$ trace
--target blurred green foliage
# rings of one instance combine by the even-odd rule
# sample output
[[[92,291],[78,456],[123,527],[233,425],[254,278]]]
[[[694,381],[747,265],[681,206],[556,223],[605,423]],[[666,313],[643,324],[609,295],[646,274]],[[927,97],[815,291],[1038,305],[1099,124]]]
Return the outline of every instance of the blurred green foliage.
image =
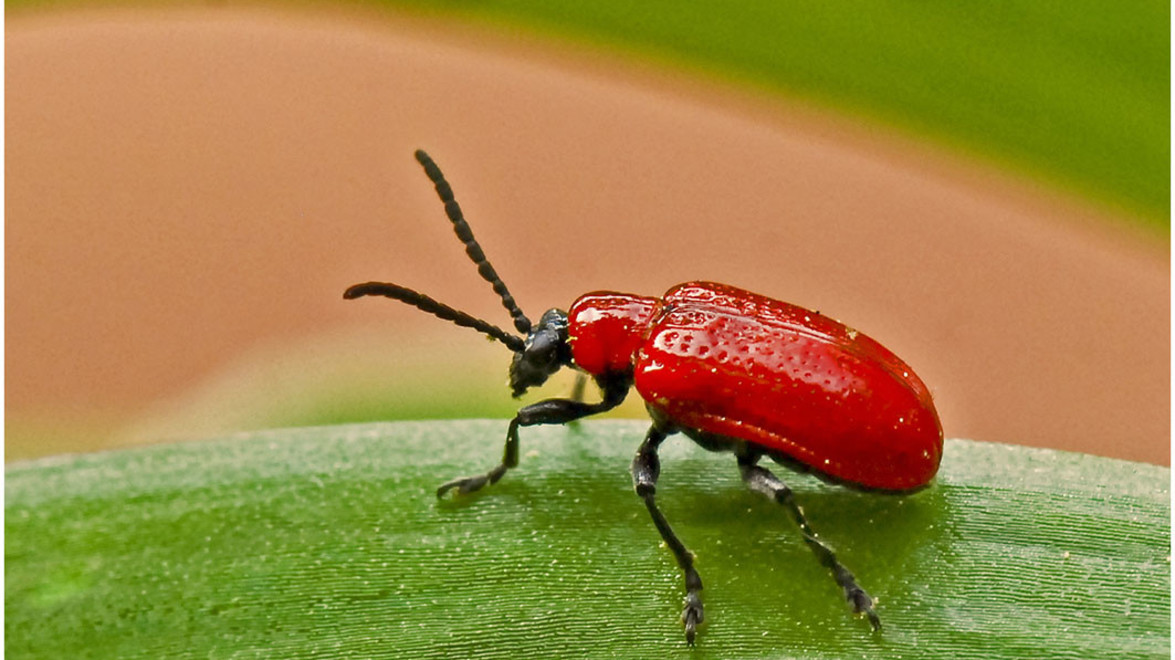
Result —
[[[1170,174],[1170,4],[1159,0],[1113,3],[1090,0],[1009,0],[975,3],[903,1],[865,2],[814,0],[745,3],[600,0],[489,0],[461,3],[384,0],[388,5],[406,5],[530,27],[681,64],[865,116],[995,159],[1005,166],[1039,177],[1141,215],[1154,225],[1169,226]]]

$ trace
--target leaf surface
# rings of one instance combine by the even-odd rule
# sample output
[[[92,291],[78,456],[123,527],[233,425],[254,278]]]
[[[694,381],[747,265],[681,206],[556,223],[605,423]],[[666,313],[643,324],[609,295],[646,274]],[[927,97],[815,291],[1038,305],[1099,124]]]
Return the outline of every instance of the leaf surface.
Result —
[[[628,466],[646,424],[603,420],[569,428],[524,428],[521,465],[485,493],[440,503],[432,492],[442,480],[487,469],[500,458],[504,420],[381,424],[276,430],[208,441],[10,464],[6,472],[6,650],[11,658],[485,657],[896,658],[1155,658],[1170,654],[1170,469],[1076,454],[957,440],[948,441],[940,477],[929,489],[907,496],[856,493],[773,467],[793,488],[816,529],[875,597],[885,628],[879,635],[850,613],[833,581],[806,548],[787,512],[742,487],[732,457],[706,452],[679,435],[666,442],[657,501],[699,562],[707,620],[696,649],[687,648],[679,621],[683,590],[677,567],[631,488]]]

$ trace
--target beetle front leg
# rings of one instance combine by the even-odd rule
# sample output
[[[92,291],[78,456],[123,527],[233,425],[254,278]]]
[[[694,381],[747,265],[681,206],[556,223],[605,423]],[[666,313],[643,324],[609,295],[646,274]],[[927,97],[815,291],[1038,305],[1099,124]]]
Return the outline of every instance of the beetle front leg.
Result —
[[[458,494],[470,493],[497,482],[509,469],[517,466],[519,458],[519,427],[547,424],[564,424],[577,419],[609,410],[620,404],[627,394],[627,384],[622,389],[619,385],[606,389],[604,399],[597,403],[586,403],[569,399],[547,399],[521,408],[510,422],[501,463],[484,474],[454,479],[443,484],[437,489],[437,497],[441,498],[449,491],[456,488]]]
[[[676,535],[655,502],[656,483],[660,472],[660,464],[657,450],[667,434],[654,425],[639,448],[632,464],[632,475],[636,492],[643,500],[659,533],[674,555],[684,575],[686,590],[685,606],[682,615],[688,645],[693,645],[697,627],[704,621],[704,611],[700,593],[703,588],[702,581],[693,564],[693,555]]]
[[[831,571],[836,582],[843,589],[846,599],[856,613],[864,613],[868,618],[874,631],[881,629],[880,619],[873,609],[874,601],[858,584],[853,574],[839,561],[830,547],[820,540],[811,527],[802,509],[795,500],[791,489],[767,469],[755,464],[759,457],[738,457],[739,465],[742,478],[748,487],[787,507],[799,526],[805,541],[823,565]]]
[[[504,448],[503,458],[501,463],[486,473],[469,477],[464,477],[451,480],[438,487],[436,495],[439,499],[451,489],[457,488],[457,494],[464,494],[476,491],[489,484],[496,483],[506,472],[510,468],[517,466],[519,447],[518,428],[522,411],[511,420],[507,434],[507,438]]]

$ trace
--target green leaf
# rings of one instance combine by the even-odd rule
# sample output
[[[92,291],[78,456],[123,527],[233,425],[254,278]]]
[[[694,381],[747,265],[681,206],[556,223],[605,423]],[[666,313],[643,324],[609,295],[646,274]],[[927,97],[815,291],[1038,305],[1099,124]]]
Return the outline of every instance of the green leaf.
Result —
[[[8,466],[6,484],[6,650],[10,658],[488,657],[895,658],[1151,658],[1168,656],[1170,628],[1169,469],[1069,453],[949,440],[940,477],[932,487],[910,497],[859,493],[775,470],[792,485],[817,530],[876,597],[885,629],[878,635],[849,612],[832,580],[807,549],[785,510],[743,488],[731,457],[706,452],[678,435],[665,444],[658,496],[665,513],[698,559],[708,617],[696,649],[686,647],[679,619],[683,593],[680,573],[632,490],[627,467],[646,425],[622,421],[523,430],[523,463],[486,492],[454,502],[438,502],[432,491],[444,479],[486,469],[500,457],[505,421],[466,421],[309,428],[248,434],[221,440],[41,460]]]

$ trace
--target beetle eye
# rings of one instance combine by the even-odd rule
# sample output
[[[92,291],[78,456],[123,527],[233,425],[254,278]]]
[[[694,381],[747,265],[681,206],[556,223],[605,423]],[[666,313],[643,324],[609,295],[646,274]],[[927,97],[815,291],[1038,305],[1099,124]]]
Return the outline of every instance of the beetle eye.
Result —
[[[558,343],[558,339],[549,331],[544,330],[536,334],[526,352],[533,354],[533,358],[532,362],[538,364],[548,364],[556,358],[556,351]]]

